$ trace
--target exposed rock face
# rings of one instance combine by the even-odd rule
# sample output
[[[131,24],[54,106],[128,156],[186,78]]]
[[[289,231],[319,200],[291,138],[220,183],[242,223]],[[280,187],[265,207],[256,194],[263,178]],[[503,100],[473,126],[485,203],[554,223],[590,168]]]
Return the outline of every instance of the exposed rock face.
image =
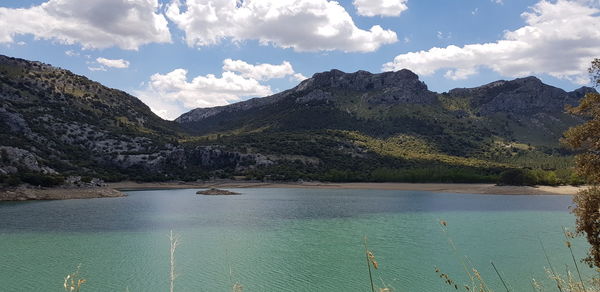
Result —
[[[124,92],[105,87],[82,76],[76,75],[68,71],[38,62],[34,62],[0,55],[0,144],[1,148],[0,175],[22,171],[52,174],[69,170],[73,174],[84,174],[93,176],[95,171],[104,166],[110,171],[139,164],[147,165],[147,170],[159,164],[146,163],[168,154],[174,147],[167,142],[174,141],[173,135],[178,128],[177,124],[163,120],[151,112],[150,108],[136,98]],[[92,164],[86,168],[81,165],[87,163]],[[156,168],[156,173],[165,169]]]
[[[178,117],[175,121],[179,123],[187,123],[196,122],[226,112],[238,112],[273,104],[292,97],[296,103],[303,104],[316,101],[330,102],[339,97],[333,94],[331,90],[346,90],[358,92],[372,92],[368,102],[374,104],[401,104],[405,103],[422,104],[433,104],[437,102],[437,94],[428,90],[427,86],[411,71],[405,69],[400,71],[375,74],[365,71],[358,71],[354,73],[347,73],[337,70],[314,74],[312,78],[303,81],[297,87],[268,97],[256,98],[228,105],[209,108],[201,108],[195,109]]]
[[[404,69],[396,72],[387,72],[376,74],[361,70],[354,73],[347,73],[337,70],[333,70],[326,72],[316,74],[311,78],[304,81],[294,90],[297,92],[305,92],[315,88],[329,89],[328,88],[351,90],[362,92],[373,91],[381,91],[374,96],[370,98],[369,103],[395,104],[400,103],[420,103],[430,104],[436,102],[436,94],[428,90],[427,86],[419,80],[418,76],[409,70]]]
[[[70,176],[65,179],[64,187],[83,188],[104,187],[108,186],[107,185],[103,180],[96,178],[92,178],[88,181],[84,181],[81,176]]]
[[[38,156],[26,150],[18,148],[6,146],[0,146],[0,175],[4,175],[17,172],[19,170],[24,170],[32,172],[37,172],[45,174],[56,174],[57,172],[53,169],[49,167],[41,165],[39,161],[40,159]]]
[[[376,74],[361,70],[354,73],[346,73],[336,69],[330,71],[321,73],[316,73],[310,78],[302,82],[295,90],[299,92],[317,88],[338,88],[359,91],[379,90],[387,88],[399,87],[413,87],[419,90],[427,90],[426,85],[419,81],[417,75],[406,69],[394,72],[387,72]]]
[[[318,89],[316,89],[311,91],[307,94],[299,96],[301,97],[296,98],[296,103],[300,103],[304,104],[313,101],[328,101],[333,99],[333,96],[329,93],[325,91]]]
[[[6,124],[11,132],[29,134],[31,133],[31,129],[29,127],[27,123],[21,114],[8,111],[4,108],[0,106],[0,123]]]
[[[516,79],[511,81],[497,81],[480,87],[455,89],[449,91],[448,95],[452,97],[467,97],[471,99],[472,106],[480,111],[481,114],[487,115],[499,112],[503,112],[519,114],[528,114],[544,112],[549,113],[563,112],[565,105],[576,105],[581,97],[590,92],[595,92],[593,88],[584,87],[572,92],[567,92],[559,88],[544,84],[536,76]]]

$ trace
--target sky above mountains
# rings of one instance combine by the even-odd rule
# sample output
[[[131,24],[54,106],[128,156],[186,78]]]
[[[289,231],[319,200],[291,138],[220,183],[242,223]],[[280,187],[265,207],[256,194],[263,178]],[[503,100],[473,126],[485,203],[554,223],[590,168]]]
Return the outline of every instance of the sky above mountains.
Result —
[[[313,74],[335,68],[348,72],[363,70],[378,72],[407,68],[420,75],[432,90],[442,92],[452,88],[476,86],[496,80],[535,75],[547,83],[569,90],[588,84],[587,68],[594,57],[600,57],[600,0],[562,0],[550,1],[528,0],[352,0],[341,1],[313,0],[39,0],[0,0],[0,54],[40,61],[68,69],[109,86],[126,91],[140,98],[162,117],[172,119],[193,108],[222,105],[258,96],[266,96],[292,87]]]

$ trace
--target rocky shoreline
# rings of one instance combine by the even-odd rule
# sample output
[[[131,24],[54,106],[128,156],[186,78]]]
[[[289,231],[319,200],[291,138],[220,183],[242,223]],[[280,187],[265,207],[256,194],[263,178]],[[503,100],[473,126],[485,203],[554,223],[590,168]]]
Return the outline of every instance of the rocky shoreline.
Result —
[[[54,188],[34,188],[18,187],[20,188],[4,189],[0,189],[0,201],[17,201],[40,200],[54,200],[77,199],[104,198],[108,198],[123,197],[127,195],[122,192],[108,187],[71,188],[58,187]]]

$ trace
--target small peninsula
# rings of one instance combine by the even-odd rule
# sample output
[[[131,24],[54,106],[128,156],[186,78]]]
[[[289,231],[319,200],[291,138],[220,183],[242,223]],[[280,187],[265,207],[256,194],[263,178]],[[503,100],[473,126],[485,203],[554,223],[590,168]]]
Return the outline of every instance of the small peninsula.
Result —
[[[196,194],[205,195],[240,195],[241,193],[234,192],[226,190],[218,189],[214,188],[210,188],[210,189],[198,191],[197,192]]]

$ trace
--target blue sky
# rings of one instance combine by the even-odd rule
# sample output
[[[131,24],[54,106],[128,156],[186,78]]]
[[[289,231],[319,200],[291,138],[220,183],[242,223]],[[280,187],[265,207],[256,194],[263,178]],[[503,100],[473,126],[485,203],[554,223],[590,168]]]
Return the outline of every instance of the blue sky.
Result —
[[[363,70],[375,72],[408,68],[418,73],[431,89],[440,92],[459,87],[473,87],[497,80],[536,75],[549,84],[569,90],[575,89],[587,83],[585,68],[594,57],[600,57],[600,19],[597,1],[573,0],[542,1],[532,0],[470,0],[452,1],[430,0],[351,0],[335,2],[324,0],[250,0],[237,2],[237,6],[246,9],[244,14],[231,14],[236,8],[236,0],[181,0],[177,2],[161,0],[87,0],[84,8],[78,0],[21,1],[0,0],[0,54],[45,62],[70,70],[111,87],[121,89],[139,97],[161,116],[171,119],[195,107],[220,105],[280,91],[293,87],[305,76],[335,68],[348,72]],[[275,20],[262,22],[268,16],[264,11],[277,15]],[[332,37],[322,38],[312,28],[321,30]],[[380,26],[382,32],[373,32],[372,26]],[[224,63],[228,58],[229,66],[224,70]],[[200,8],[213,7],[214,11]]]

